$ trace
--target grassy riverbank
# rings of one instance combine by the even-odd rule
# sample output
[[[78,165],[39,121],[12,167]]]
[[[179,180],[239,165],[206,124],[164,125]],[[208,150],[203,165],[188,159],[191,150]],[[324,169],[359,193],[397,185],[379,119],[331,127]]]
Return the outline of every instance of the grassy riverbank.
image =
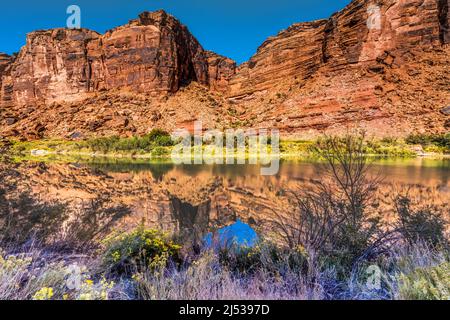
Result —
[[[63,253],[37,247],[25,248],[21,251],[8,252],[0,249],[0,299],[5,300],[198,300],[243,300],[247,299],[264,300],[268,299],[279,300],[372,300],[448,300],[450,264],[447,251],[440,250],[423,243],[399,245],[375,261],[367,262],[342,277],[338,276],[334,267],[327,264],[325,260],[317,260],[300,251],[280,249],[267,244],[240,252],[206,250],[177,265],[163,257],[150,257],[152,266],[140,268],[135,265],[120,273],[113,273],[109,268],[106,252],[101,250],[81,253]],[[370,264],[380,272],[380,279],[372,279]],[[116,260],[122,258],[116,254]]]
[[[176,143],[172,141],[169,134],[161,130],[154,130],[147,135],[139,137],[121,138],[115,136],[111,137],[104,137],[78,141],[51,139],[32,141],[24,141],[10,140],[9,153],[14,156],[25,157],[50,157],[54,156],[79,157],[96,157],[150,159],[160,159],[169,158]],[[440,156],[450,154],[450,134],[445,135],[413,135],[404,139],[386,138],[380,140],[372,139],[365,142],[364,150],[367,155],[389,157],[412,158],[418,156]],[[283,159],[292,159],[316,156],[315,147],[321,141],[320,140],[280,140],[279,156]],[[231,155],[235,157],[250,157],[248,149],[243,155],[232,149]],[[209,146],[204,144],[201,148],[203,153]]]

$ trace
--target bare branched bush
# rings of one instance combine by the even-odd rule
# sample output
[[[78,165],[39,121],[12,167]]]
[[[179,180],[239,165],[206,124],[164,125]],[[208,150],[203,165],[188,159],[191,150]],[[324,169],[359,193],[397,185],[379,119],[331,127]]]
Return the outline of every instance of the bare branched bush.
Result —
[[[328,257],[331,261],[346,268],[350,267],[355,264],[360,257],[369,257],[377,252],[384,250],[390,239],[387,234],[383,234],[380,229],[380,220],[376,213],[368,210],[373,207],[374,194],[381,179],[379,175],[372,176],[369,172],[371,163],[365,152],[365,135],[348,135],[344,137],[328,137],[319,141],[315,147],[315,151],[323,162],[318,173],[320,180],[316,180],[309,186],[296,190],[289,191],[287,195],[294,211],[287,214],[274,212],[276,217],[269,222],[275,227],[275,231],[280,234],[288,246],[292,248],[300,246]]]
[[[447,247],[448,243],[445,232],[447,227],[447,223],[442,214],[436,206],[431,205],[427,205],[417,209],[412,208],[411,199],[406,195],[398,195],[395,200],[395,206],[398,217],[398,230],[406,241],[410,243],[415,243],[418,241],[424,241],[434,246],[442,245]]]

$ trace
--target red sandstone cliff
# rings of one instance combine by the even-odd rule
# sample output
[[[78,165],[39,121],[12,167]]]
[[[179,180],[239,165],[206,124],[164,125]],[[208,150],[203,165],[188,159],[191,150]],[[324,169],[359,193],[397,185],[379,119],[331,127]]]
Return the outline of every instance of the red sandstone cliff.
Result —
[[[430,132],[449,131],[449,119],[439,111],[450,103],[449,54],[449,21],[448,0],[394,0],[374,1],[354,0],[350,5],[327,20],[296,24],[266,41],[248,63],[242,65],[230,82],[229,95],[242,110],[252,110],[239,119],[253,126],[276,127],[288,133],[310,136],[324,131],[338,133],[351,126],[361,127],[375,135],[404,135],[413,131]]]
[[[190,127],[195,120],[203,120],[207,127],[247,126],[277,128],[290,135],[312,136],[322,132],[340,133],[351,125],[361,127],[375,135],[404,135],[414,131],[429,132],[449,131],[449,116],[439,111],[450,103],[449,56],[449,0],[354,0],[345,8],[328,19],[296,24],[265,41],[250,60],[238,67],[232,60],[205,50],[181,23],[163,11],[144,13],[136,20],[101,35],[92,31],[59,29],[28,34],[27,43],[14,61],[6,56],[0,56],[1,118],[3,135],[19,135],[31,138],[46,136],[69,136],[77,131],[87,134],[141,134],[156,126],[170,129],[181,126]],[[132,97],[124,98],[124,93],[140,94]],[[211,91],[205,94],[201,86]]]
[[[77,30],[60,29],[31,32],[27,38],[27,43],[20,53],[4,80],[3,101],[9,97],[14,105],[25,106],[30,104],[80,100],[85,97],[87,93],[105,90],[122,89],[134,92],[157,93],[176,93],[181,86],[193,81],[206,85],[210,84],[208,59],[209,53],[205,52],[199,43],[179,21],[162,11],[150,13],[146,11],[137,19],[124,26],[116,28],[103,35],[85,29]],[[11,87],[10,96],[4,91]]]

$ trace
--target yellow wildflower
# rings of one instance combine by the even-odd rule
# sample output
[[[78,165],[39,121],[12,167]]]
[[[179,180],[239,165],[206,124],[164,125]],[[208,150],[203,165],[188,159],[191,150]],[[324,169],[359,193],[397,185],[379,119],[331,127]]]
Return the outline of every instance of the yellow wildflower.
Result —
[[[33,300],[50,300],[53,296],[54,295],[53,288],[49,287],[45,287],[36,292],[34,296],[33,295]]]

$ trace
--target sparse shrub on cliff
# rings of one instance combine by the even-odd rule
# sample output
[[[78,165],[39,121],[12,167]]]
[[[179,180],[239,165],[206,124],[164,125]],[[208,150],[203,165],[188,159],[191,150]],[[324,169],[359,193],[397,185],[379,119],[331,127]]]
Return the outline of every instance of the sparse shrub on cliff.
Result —
[[[164,268],[170,261],[179,262],[179,254],[181,247],[173,242],[167,234],[153,229],[146,229],[142,226],[131,232],[118,235],[113,235],[105,240],[104,244],[106,248],[102,258],[104,267],[113,273],[126,273],[135,269],[140,270],[148,268],[153,269]]]

